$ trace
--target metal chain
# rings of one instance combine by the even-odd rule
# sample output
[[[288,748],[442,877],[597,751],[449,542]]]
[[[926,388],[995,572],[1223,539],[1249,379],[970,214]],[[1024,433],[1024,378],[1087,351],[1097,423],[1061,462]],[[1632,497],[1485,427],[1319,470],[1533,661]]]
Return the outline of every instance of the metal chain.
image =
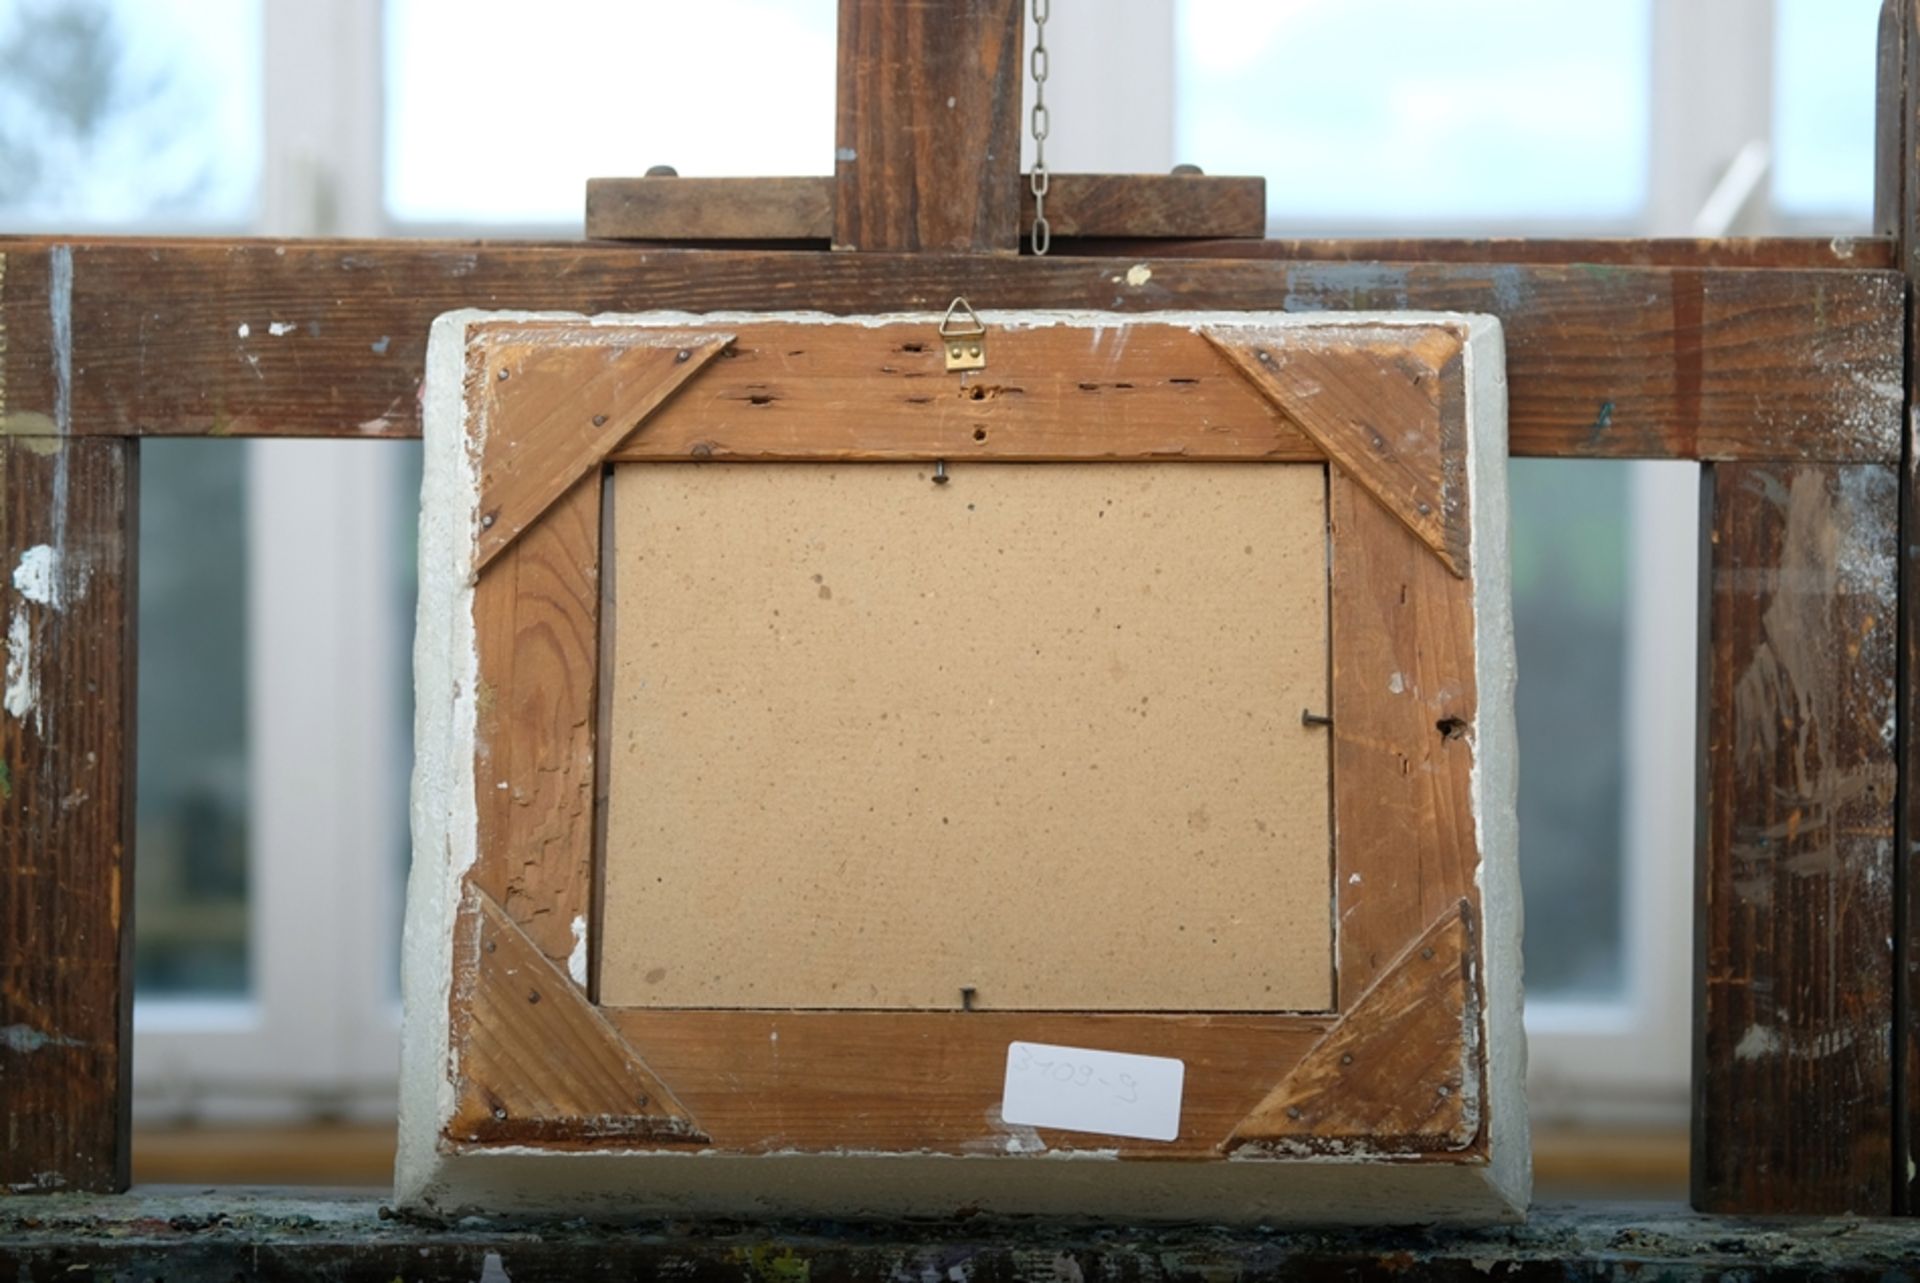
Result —
[[[1031,0],[1034,25],[1034,42],[1030,56],[1030,71],[1035,93],[1030,119],[1031,132],[1035,143],[1035,155],[1030,177],[1030,187],[1036,204],[1031,237],[1032,253],[1045,256],[1050,248],[1051,229],[1045,214],[1045,200],[1049,186],[1049,174],[1045,161],[1045,141],[1050,131],[1050,117],[1044,91],[1049,71],[1049,56],[1045,41],[1045,26],[1050,15],[1050,0]]]

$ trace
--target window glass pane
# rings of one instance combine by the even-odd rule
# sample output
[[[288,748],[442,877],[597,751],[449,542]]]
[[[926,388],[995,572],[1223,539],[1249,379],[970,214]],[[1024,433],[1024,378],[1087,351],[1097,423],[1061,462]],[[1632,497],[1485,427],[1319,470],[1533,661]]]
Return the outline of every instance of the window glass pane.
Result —
[[[1278,225],[1395,222],[1428,230],[1475,220],[1555,219],[1595,224],[1631,220],[1643,206],[1648,149],[1649,11],[1647,0],[1454,0],[1180,0],[1177,11],[1176,138],[1178,157],[1211,173],[1266,175],[1270,218]]]
[[[0,0],[0,226],[9,230],[135,224],[157,229],[240,228],[256,209],[261,149],[260,14],[258,0]]]
[[[386,11],[386,207],[401,221],[580,224],[588,176],[639,176],[654,164],[671,164],[683,175],[824,174],[832,169],[836,49],[835,0],[704,0],[697,4],[609,4],[588,0],[547,0],[533,12],[515,0],[388,0]]]
[[[1835,232],[1866,232],[1871,230],[1878,0],[1777,0],[1775,47],[1775,143],[1774,200],[1783,213],[1819,218]]]
[[[1623,839],[1627,525],[1630,513],[1630,463],[1517,459],[1510,464],[1512,565],[1518,680],[1516,711],[1523,756],[1519,795],[1521,858],[1526,917],[1525,968],[1529,997],[1574,998],[1620,997],[1625,983],[1623,936]],[[1547,744],[1552,751],[1526,751]]]
[[[156,439],[141,444],[141,464],[137,755],[136,986],[139,995],[233,993],[247,989],[247,903],[248,873],[246,449],[236,442]]]

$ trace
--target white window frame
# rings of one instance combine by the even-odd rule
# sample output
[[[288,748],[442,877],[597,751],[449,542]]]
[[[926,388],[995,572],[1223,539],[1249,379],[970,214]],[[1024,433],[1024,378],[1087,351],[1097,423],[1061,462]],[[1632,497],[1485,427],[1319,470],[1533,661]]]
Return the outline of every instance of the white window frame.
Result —
[[[390,670],[396,628],[388,560],[401,510],[392,498],[399,453],[378,444],[250,442],[252,794],[251,1000],[232,1003],[140,1001],[135,1014],[135,1105],[144,1117],[222,1110],[364,1112],[391,1110],[395,1058],[392,924],[397,910],[385,820],[407,775],[389,723],[373,714],[401,697]],[[1533,1107],[1546,1116],[1676,1121],[1686,1117],[1690,1044],[1698,470],[1683,464],[1634,464],[1627,644],[1626,989],[1619,1003],[1529,1003]],[[1771,130],[1772,5],[1751,0],[1654,0],[1649,198],[1643,219],[1631,226],[1578,227],[1536,222],[1476,226],[1478,234],[1705,235],[1763,231],[1768,225],[1766,159]],[[389,220],[382,204],[382,0],[264,1],[266,130],[260,234],[393,236],[419,230]],[[1059,0],[1052,6],[1049,161],[1058,172],[1164,172],[1174,165],[1174,0]],[[578,235],[569,227],[436,229],[437,233]],[[1396,223],[1380,232],[1439,235],[1459,229]],[[1273,226],[1273,235],[1314,235],[1312,225]],[[339,691],[371,692],[379,702],[338,699]]]

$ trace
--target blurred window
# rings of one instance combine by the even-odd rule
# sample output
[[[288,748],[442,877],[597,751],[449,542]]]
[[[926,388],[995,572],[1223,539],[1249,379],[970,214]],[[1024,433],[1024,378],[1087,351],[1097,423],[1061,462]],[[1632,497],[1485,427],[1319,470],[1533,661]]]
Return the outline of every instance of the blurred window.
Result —
[[[534,21],[518,0],[388,0],[386,7],[386,209],[403,224],[552,224],[578,229],[587,177],[639,175],[659,163],[688,176],[814,174],[832,169],[837,6],[834,0],[705,0],[697,4],[611,5],[590,0],[546,0]]]
[[[1526,753],[1519,806],[1527,919],[1526,980],[1530,994],[1591,999],[1617,995],[1625,987],[1622,869],[1624,769],[1629,746],[1624,726],[1631,463],[1519,459],[1510,464],[1516,647],[1522,673],[1515,704],[1521,745],[1553,745],[1552,753]]]
[[[1773,127],[1775,138],[1773,195],[1777,209],[1786,219],[1817,221],[1816,232],[1871,232],[1873,197],[1877,19],[1882,0],[1776,0]]]
[[[248,663],[245,450],[232,442],[157,439],[142,445],[138,603],[137,818],[135,982],[137,996],[242,994],[248,989]]]
[[[1460,0],[1446,4],[1385,0],[1180,0],[1177,12],[1176,129],[1178,156],[1210,172],[1266,175],[1270,221],[1278,228],[1441,228],[1524,222],[1625,228],[1637,217],[1645,196],[1648,154],[1649,0],[1574,5],[1533,0]]]
[[[256,208],[261,150],[260,0],[0,0],[0,218],[8,230],[138,226],[170,230],[243,230]]]

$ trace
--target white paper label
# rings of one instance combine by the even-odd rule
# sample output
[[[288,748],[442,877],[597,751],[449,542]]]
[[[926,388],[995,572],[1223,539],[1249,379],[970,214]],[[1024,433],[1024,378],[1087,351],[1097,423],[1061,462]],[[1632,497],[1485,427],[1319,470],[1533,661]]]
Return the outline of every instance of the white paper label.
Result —
[[[1185,1065],[1176,1059],[1016,1041],[1009,1044],[1001,1116],[1006,1123],[1170,1142],[1178,1138]]]

